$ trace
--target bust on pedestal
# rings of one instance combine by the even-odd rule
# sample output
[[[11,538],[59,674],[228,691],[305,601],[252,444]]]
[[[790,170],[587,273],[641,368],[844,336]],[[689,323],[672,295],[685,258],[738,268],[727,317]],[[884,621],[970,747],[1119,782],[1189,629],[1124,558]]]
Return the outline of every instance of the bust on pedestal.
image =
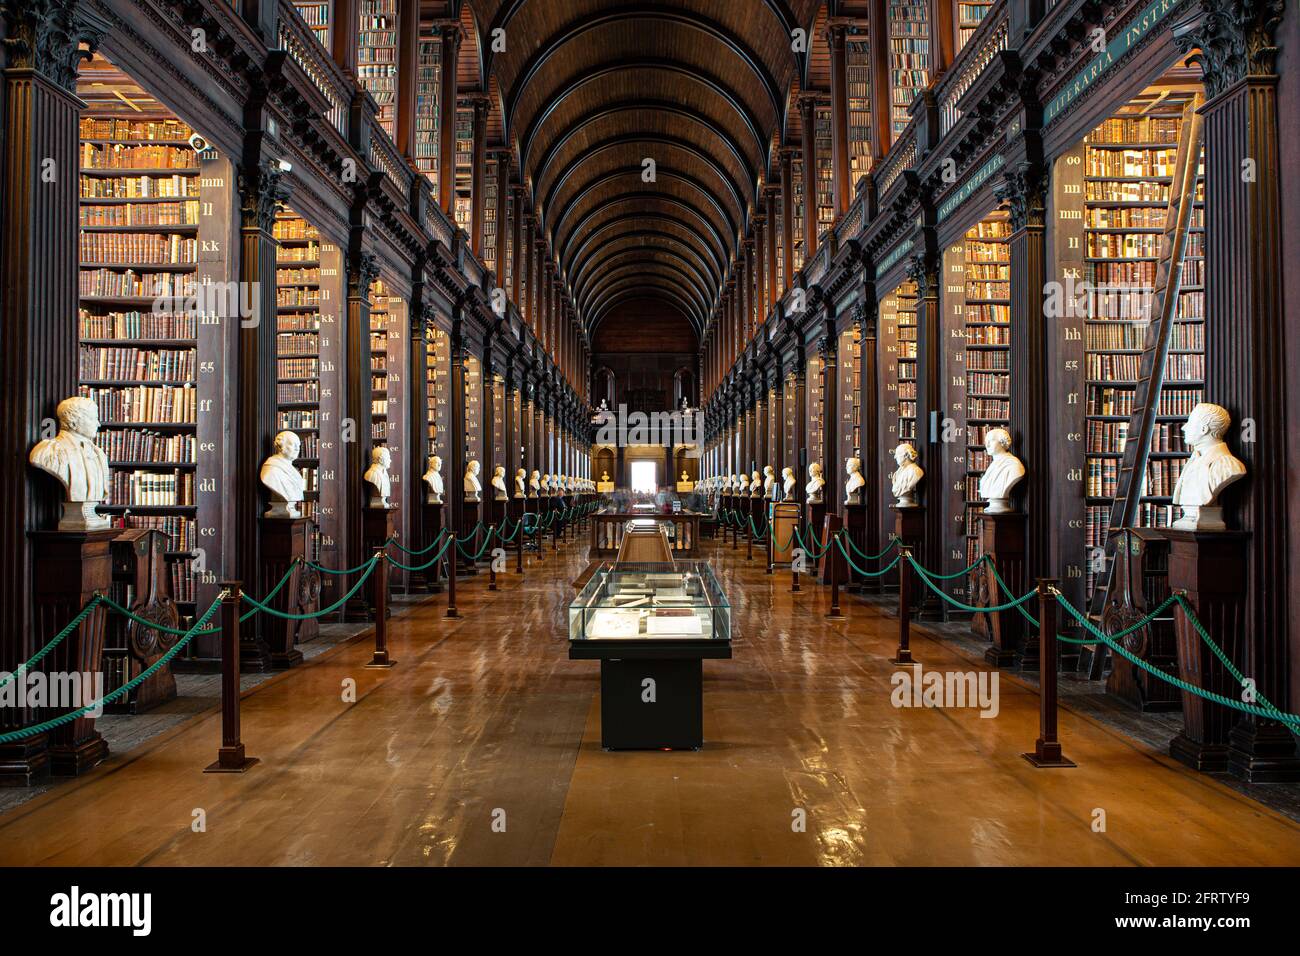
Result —
[[[776,500],[776,493],[775,470],[772,465],[765,465],[763,471],[763,481],[762,488],[764,497],[770,500]]]
[[[846,468],[847,478],[845,488],[845,503],[854,505],[861,504],[861,490],[865,483],[865,479],[861,471],[861,460],[856,457],[851,457],[846,460]]]
[[[991,460],[979,482],[979,493],[988,503],[984,514],[1011,513],[1010,499],[1011,489],[1024,478],[1025,471],[1023,464],[1011,451],[1012,441],[1009,430],[996,426],[985,434],[985,448]]]
[[[914,446],[909,442],[903,442],[895,447],[894,458],[899,468],[891,475],[892,491],[899,508],[916,506],[914,493],[924,475],[924,471],[916,463],[919,456]]]
[[[477,504],[481,499],[481,485],[478,476],[481,467],[478,461],[471,459],[467,464],[463,482],[464,494],[464,501]]]
[[[533,470],[529,480],[529,489],[528,498],[535,498],[539,497],[541,492],[540,479],[540,472],[537,470]]]
[[[1224,440],[1224,436],[1231,422],[1229,413],[1220,406],[1200,402],[1194,408],[1182,428],[1185,445],[1193,451],[1181,471],[1173,493],[1173,503],[1181,508],[1181,516],[1171,525],[1174,530],[1205,531],[1220,531],[1227,530],[1218,501],[1222,491],[1246,475],[1246,466],[1232,454]]]
[[[391,454],[385,446],[377,446],[372,449],[370,466],[363,475],[363,479],[369,487],[370,492],[368,506],[372,508],[387,509],[393,507],[390,503],[391,489],[391,481],[388,470],[391,465]]]
[[[788,501],[793,500],[795,491],[797,484],[797,479],[793,469],[785,466],[782,470],[782,497]]]
[[[504,466],[498,465],[494,469],[493,477],[491,480],[491,484],[494,490],[494,500],[499,501],[507,501],[509,496],[505,481],[505,477],[506,471]]]
[[[71,397],[60,402],[55,411],[60,428],[54,438],[38,441],[29,454],[29,463],[57,479],[63,485],[65,498],[58,531],[86,531],[110,528],[110,520],[95,513],[95,506],[106,501],[109,481],[109,468],[106,453],[94,442],[99,426],[97,406],[91,399],[80,397]]]
[[[822,466],[817,461],[808,465],[809,482],[804,486],[808,504],[822,504],[823,489],[825,485],[825,480],[822,473]]]
[[[261,466],[259,479],[270,495],[270,507],[261,520],[262,550],[258,584],[263,594],[269,593],[287,572],[293,569],[289,582],[267,602],[270,606],[286,614],[305,614],[312,610],[313,601],[303,599],[307,593],[318,593],[316,588],[302,588],[303,575],[317,573],[304,568],[300,562],[307,557],[307,520],[301,516],[299,507],[304,497],[305,481],[295,465],[301,448],[300,436],[290,430],[283,430],[274,437],[274,452]],[[267,663],[276,668],[287,668],[303,662],[303,654],[295,647],[299,641],[317,635],[312,622],[267,616],[260,622],[261,640],[257,637],[259,626],[250,626],[241,631],[241,670],[263,670]]]
[[[527,490],[526,485],[527,477],[527,473],[525,469],[521,468],[515,472],[515,499],[521,499],[527,497]]]
[[[441,504],[443,500],[444,485],[441,473],[442,461],[439,455],[431,455],[428,459],[428,469],[422,477],[427,487],[426,504]]]

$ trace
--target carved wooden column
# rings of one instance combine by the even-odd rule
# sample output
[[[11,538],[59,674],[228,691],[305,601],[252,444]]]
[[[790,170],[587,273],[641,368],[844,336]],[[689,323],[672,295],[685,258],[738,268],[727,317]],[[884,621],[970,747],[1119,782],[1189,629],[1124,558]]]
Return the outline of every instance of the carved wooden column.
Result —
[[[513,199],[513,209],[511,219],[511,275],[510,298],[522,315],[523,306],[520,300],[521,290],[521,281],[523,254],[524,189],[518,183],[510,186]],[[500,234],[501,227],[499,223],[498,228]]]
[[[783,253],[782,264],[782,291],[792,288],[794,271],[794,233],[793,160],[794,150],[783,147],[780,151],[781,177],[782,233],[780,238]]]
[[[254,290],[254,315],[247,319],[233,317],[228,321],[240,321],[234,400],[234,463],[232,508],[235,548],[234,570],[225,562],[226,577],[250,582],[258,580],[261,561],[258,518],[266,510],[266,495],[259,479],[261,464],[271,453],[277,424],[276,309],[276,260],[278,245],[272,234],[277,206],[289,195],[279,167],[265,161],[251,162],[260,143],[260,134],[253,134],[247,148],[250,154],[238,173],[241,211],[239,278],[244,287]],[[256,666],[255,658],[241,656],[241,667],[247,670]],[[251,633],[264,622],[261,615],[243,629]]]
[[[795,381],[794,397],[795,405],[794,413],[795,417],[794,449],[792,449],[791,460],[787,464],[794,469],[797,481],[793,501],[803,501],[805,497],[804,490],[807,479],[807,402],[806,379],[806,355],[804,346],[796,346],[793,370]]]
[[[802,183],[803,189],[804,263],[810,262],[816,253],[818,225],[817,218],[817,205],[816,168],[817,158],[815,128],[815,113],[816,97],[811,94],[802,94],[798,100],[802,130]]]
[[[439,26],[441,43],[440,62],[438,135],[439,139],[439,150],[438,201],[444,212],[454,223],[455,203],[455,134],[456,108],[458,93],[456,67],[461,39],[461,28],[459,22],[445,22]],[[356,33],[349,27],[357,22],[355,17],[339,32]]]
[[[4,0],[5,44],[2,180],[0,184],[0,297],[0,418],[8,445],[0,465],[0,553],[4,554],[5,572],[0,575],[0,671],[11,673],[44,645],[33,625],[33,546],[26,533],[56,527],[63,493],[57,482],[29,466],[26,453],[42,436],[43,421],[54,422],[57,403],[77,393],[78,218],[79,111],[84,104],[75,96],[79,40],[94,50],[108,26],[84,4],[63,0],[35,4]],[[48,734],[0,745],[0,786],[29,784],[49,774]],[[0,706],[0,734],[43,719],[33,708]]]
[[[823,402],[822,431],[822,445],[824,458],[823,477],[825,481],[823,496],[827,511],[842,513],[842,497],[840,492],[844,462],[839,459],[837,430],[839,417],[838,403],[839,387],[837,368],[838,339],[829,331],[819,339],[817,344],[822,376],[821,391]],[[826,325],[827,329],[833,329],[834,319],[828,315]],[[821,535],[821,529],[815,529],[817,534]]]
[[[1283,260],[1280,198],[1284,165],[1294,160],[1279,153],[1275,32],[1281,20],[1281,5],[1261,0],[1239,0],[1227,6],[1199,0],[1200,18],[1177,38],[1184,50],[1196,47],[1205,85],[1205,304],[1206,400],[1226,407],[1235,425],[1227,436],[1235,454],[1247,464],[1248,477],[1225,495],[1225,517],[1229,526],[1248,532],[1246,642],[1242,673],[1255,680],[1259,692],[1284,711],[1292,701],[1288,633],[1293,578],[1288,572],[1288,538],[1295,533],[1289,512],[1287,444],[1291,440],[1283,397],[1299,383],[1288,372],[1286,353],[1287,321],[1282,295]],[[1247,715],[1233,728],[1229,750],[1229,770],[1253,783],[1300,780],[1294,737],[1277,723]],[[1254,441],[1237,441],[1242,421],[1254,424]],[[1252,163],[1253,179],[1243,175],[1248,160]]]
[[[333,0],[331,36],[333,58],[337,64],[350,74],[355,75],[357,62],[358,29],[338,29],[340,24],[355,25],[359,24],[359,15],[358,8],[360,0]]]
[[[827,40],[830,51],[831,120],[832,180],[833,204],[836,221],[847,212],[852,200],[852,193],[848,144],[847,71],[846,40],[848,24],[842,21],[835,21],[827,26]]]
[[[1011,350],[1010,426],[1015,452],[1025,464],[1026,474],[1018,490],[1023,495],[1021,507],[1028,517],[1025,545],[1025,581],[1053,575],[1059,570],[1049,566],[1051,550],[1051,501],[1053,477],[1048,389],[1050,356],[1043,289],[1047,280],[1047,257],[1045,223],[1045,173],[1040,165],[1024,161],[1008,172],[997,194],[998,200],[1009,204],[1011,235],[1008,242],[1011,280],[1010,329]]]
[[[448,525],[456,534],[463,535],[471,529],[463,526],[463,487],[462,480],[466,466],[466,377],[465,362],[467,346],[464,339],[465,305],[460,300],[454,304],[452,312],[452,330],[450,338],[450,387],[449,418],[451,434],[449,444],[450,458],[445,499],[449,507]]]
[[[917,337],[918,341],[917,382],[916,444],[923,455],[922,460],[931,464],[937,474],[943,457],[942,428],[932,428],[932,413],[942,415],[943,379],[941,325],[939,306],[939,256],[932,250],[933,230],[927,229],[922,233],[927,252],[911,257],[908,263],[908,276],[917,285]],[[945,511],[940,501],[927,498],[928,506],[925,510],[925,538],[918,553],[918,562],[927,569],[941,569],[945,536]],[[923,616],[945,619],[947,605],[927,590],[920,602]]]
[[[766,228],[764,233],[765,243],[765,260],[767,264],[766,272],[768,279],[768,294],[764,304],[765,313],[771,310],[776,305],[787,286],[782,284],[782,278],[778,273],[778,264],[777,250],[779,240],[777,226],[777,207],[780,200],[778,187],[769,187],[764,191],[765,203]]]
[[[397,35],[398,49],[396,103],[396,129],[395,144],[402,156],[415,165],[416,98],[418,71],[418,50],[420,34],[416,26],[419,22],[420,6],[419,0],[399,0],[398,13],[399,31]],[[356,33],[355,27],[359,22],[355,13],[350,20],[334,19],[331,28],[334,33],[345,32]],[[346,24],[346,29],[339,28]]]
[[[886,527],[884,513],[880,505],[883,499],[879,426],[880,420],[874,407],[880,388],[878,359],[878,303],[874,281],[865,284],[859,303],[855,308],[855,321],[861,329],[859,376],[861,393],[864,399],[860,404],[860,418],[859,423],[865,485],[862,499],[869,504],[864,517],[864,538],[872,554],[883,548]],[[869,592],[879,590],[879,579],[866,581],[863,589]]]
[[[370,286],[378,275],[378,262],[372,254],[361,250],[349,256],[347,268],[347,310],[345,334],[346,388],[341,439],[343,449],[341,475],[344,492],[340,500],[342,515],[339,525],[343,536],[339,544],[339,553],[344,556],[343,567],[354,567],[370,557],[364,553],[362,520],[363,476],[368,466],[371,430],[372,395],[370,370]]]
[[[472,97],[472,134],[471,215],[471,248],[481,261],[484,257],[484,222],[486,210],[487,122],[489,101],[485,95]]]

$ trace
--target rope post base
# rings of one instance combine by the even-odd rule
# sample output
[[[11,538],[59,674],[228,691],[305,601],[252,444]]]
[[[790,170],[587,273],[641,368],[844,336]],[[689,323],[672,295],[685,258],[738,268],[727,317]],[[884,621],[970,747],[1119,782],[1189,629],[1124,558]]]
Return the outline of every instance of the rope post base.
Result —
[[[899,571],[898,613],[899,625],[899,642],[895,657],[890,661],[897,665],[910,665],[916,663],[910,649],[911,585],[912,574],[910,561],[911,555],[910,548],[900,546]]]
[[[1029,762],[1037,768],[1070,768],[1078,765],[1063,755],[1057,736],[1058,731],[1057,616],[1057,578],[1038,578],[1039,609],[1040,732],[1033,752],[1021,754]]]
[[[447,550],[448,556],[447,591],[448,604],[445,616],[449,618],[458,618],[459,614],[456,605],[457,557],[457,545],[455,531],[450,531],[450,544]]]
[[[746,536],[747,540],[747,548],[745,560],[748,562],[753,560],[753,551],[754,531],[751,523]]]
[[[222,656],[221,705],[222,744],[216,761],[205,768],[204,773],[243,773],[259,762],[259,758],[247,757],[241,738],[240,715],[240,609],[241,581],[228,581],[223,583],[221,598],[221,652]]]
[[[488,591],[498,591],[497,580],[496,560],[489,551],[489,578]],[[494,540],[496,532],[496,524],[489,525],[488,540],[490,542]]]
[[[800,577],[797,560],[792,560],[791,565],[791,572],[792,570],[790,593],[801,593],[801,588]]]
[[[841,567],[836,556],[832,553],[831,560],[833,566],[831,574],[831,607],[823,617],[827,620],[844,620],[840,605],[840,589]]]
[[[375,647],[371,663],[363,666],[367,669],[389,669],[397,662],[391,659],[387,647],[388,587],[388,567],[385,552],[377,552],[377,561],[372,577],[374,596],[372,604],[374,611]]]

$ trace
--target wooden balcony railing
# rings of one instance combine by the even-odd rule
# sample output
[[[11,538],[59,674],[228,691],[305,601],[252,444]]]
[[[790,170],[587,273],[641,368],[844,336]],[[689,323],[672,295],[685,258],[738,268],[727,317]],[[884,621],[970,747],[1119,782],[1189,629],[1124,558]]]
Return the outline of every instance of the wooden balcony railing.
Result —
[[[1007,0],[1002,0],[993,6],[975,33],[965,45],[951,68],[939,82],[935,91],[939,109],[940,135],[946,135],[962,115],[958,105],[963,95],[977,80],[989,63],[998,53],[1007,48],[1009,32]]]
[[[346,136],[348,108],[352,98],[351,85],[346,76],[327,50],[321,45],[292,2],[279,0],[279,42],[290,60],[295,63],[330,104],[325,117],[340,135]]]

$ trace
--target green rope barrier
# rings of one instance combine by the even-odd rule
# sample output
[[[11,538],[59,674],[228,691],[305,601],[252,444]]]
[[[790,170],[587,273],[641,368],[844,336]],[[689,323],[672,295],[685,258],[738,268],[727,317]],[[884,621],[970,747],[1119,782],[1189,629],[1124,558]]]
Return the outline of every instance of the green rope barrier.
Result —
[[[897,538],[892,539],[885,549],[879,553],[874,555],[869,555],[857,547],[850,537],[848,541],[849,546],[856,552],[859,557],[868,561],[875,561],[881,559],[897,546],[898,542]]]
[[[495,529],[490,529],[484,538],[483,543],[476,554],[471,557],[458,540],[457,545],[458,551],[461,555],[469,560],[478,561],[482,556],[490,545],[495,534]]]
[[[432,543],[423,549],[415,550],[409,549],[405,547],[394,537],[388,543],[396,547],[406,554],[416,557],[422,556],[435,548],[439,543],[447,532],[446,528],[440,530],[438,535]]]
[[[174,628],[142,618],[116,602],[105,596],[104,601],[105,605],[141,626],[154,630],[175,635],[183,635],[189,632],[184,629]],[[269,601],[279,593],[290,579],[295,569],[292,562],[290,567],[276,585],[262,600]],[[256,615],[258,610],[254,609],[247,612],[240,617],[240,623],[244,623]],[[199,632],[197,636],[209,636],[219,633],[220,627],[215,627]]]
[[[447,537],[438,553],[434,557],[424,564],[415,566],[408,566],[399,562],[390,556],[385,559],[394,567],[407,572],[417,572],[425,570],[441,560],[452,543],[452,537]]]
[[[1027,602],[1037,594],[1037,589],[1032,590],[1022,597],[1001,605],[981,607],[963,603],[948,595],[932,581],[927,572],[908,553],[907,558],[910,564],[924,583],[933,591],[953,606],[964,611],[979,613],[990,613],[1017,607]]]
[[[800,546],[814,561],[818,561],[829,549],[829,543],[818,551],[806,543],[796,526],[794,530],[794,535]],[[821,544],[814,535],[813,540],[820,546]]]
[[[257,610],[285,620],[305,620],[318,618],[335,611],[341,607],[356,594],[373,572],[375,567],[382,556],[382,552],[378,552],[370,561],[368,569],[358,580],[351,590],[331,606],[317,611],[301,614],[285,612],[269,607],[246,594],[241,593],[241,598]]]
[[[39,662],[80,626],[95,608],[106,599],[103,595],[96,594],[92,598],[71,622],[29,660],[22,664],[11,673],[4,675],[0,680],[0,688],[5,686]]]
[[[5,734],[0,734],[0,745],[33,736],[70,722],[128,693],[168,663],[186,647],[193,637],[203,633],[202,629],[221,605],[221,599],[217,598],[205,613],[177,643],[156,662],[127,683],[91,704],[35,725]]]
[[[837,545],[848,564],[857,573],[866,577],[880,577],[892,570],[901,561],[901,554],[895,557],[891,563],[878,571],[866,571],[855,564],[845,548],[843,542],[843,535],[836,534],[832,536],[832,541]]]
[[[479,521],[476,525],[466,537],[458,539],[458,545],[471,542],[484,527],[483,522]]]
[[[1142,659],[1125,648],[1112,637],[1094,626],[1089,620],[1070,604],[1058,590],[1053,589],[1059,604],[1087,630],[1094,634],[1097,639],[1131,663],[1174,686],[1203,698],[1240,711],[1284,724],[1293,733],[1300,734],[1300,715],[1284,714],[1256,692],[1257,697],[1267,707],[1258,707],[1199,687],[1167,673]],[[1245,679],[1210,638],[1193,612],[1181,595],[1173,595],[1172,600],[1177,601],[1201,638],[1206,642],[1238,681],[1245,686]]]

